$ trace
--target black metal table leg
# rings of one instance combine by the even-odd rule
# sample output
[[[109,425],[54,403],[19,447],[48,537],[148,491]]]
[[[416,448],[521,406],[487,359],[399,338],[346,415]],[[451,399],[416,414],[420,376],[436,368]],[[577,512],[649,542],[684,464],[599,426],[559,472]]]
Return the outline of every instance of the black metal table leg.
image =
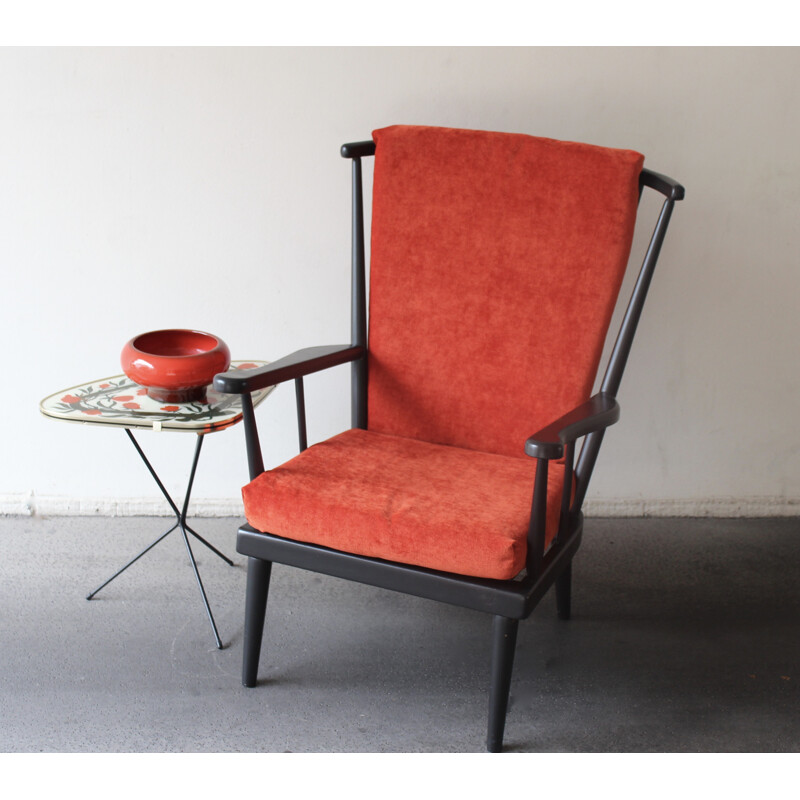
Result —
[[[227,557],[193,530],[186,522],[186,518],[204,435],[199,433],[182,509],[179,510],[150,463],[130,430],[126,427],[125,431],[172,510],[176,517],[176,523],[87,596],[87,600],[91,599],[102,589],[174,530],[180,528],[192,568],[201,593],[203,603],[212,628],[217,647],[223,648],[192,549],[189,542],[188,533],[192,535],[232,567],[233,561]]]
[[[155,540],[116,572],[103,583],[85,597],[90,601],[96,594],[134,563],[163,539],[179,526],[177,522],[173,526]]]
[[[186,491],[183,507],[179,515],[179,524],[181,525],[182,531],[191,533],[196,538],[228,564],[232,566],[233,562],[196,532],[186,523],[187,512],[197,466],[203,441],[203,434],[199,434]],[[177,509],[171,501],[170,502],[177,515]],[[163,494],[167,494],[161,486]]]

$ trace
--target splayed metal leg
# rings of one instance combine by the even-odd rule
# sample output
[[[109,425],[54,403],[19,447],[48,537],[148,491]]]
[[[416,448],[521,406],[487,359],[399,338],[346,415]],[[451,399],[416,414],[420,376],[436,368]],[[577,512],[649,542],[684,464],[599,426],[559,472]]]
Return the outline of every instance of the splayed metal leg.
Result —
[[[172,499],[130,430],[126,428],[125,431],[172,510],[176,517],[176,523],[145,548],[87,596],[87,600],[91,599],[107,585],[172,532],[179,528],[182,535],[193,571],[201,593],[203,604],[210,622],[217,647],[223,648],[189,540],[188,533],[193,536],[228,564],[232,566],[232,561],[192,529],[186,522],[188,508],[204,436],[199,433],[182,509],[180,511]]]

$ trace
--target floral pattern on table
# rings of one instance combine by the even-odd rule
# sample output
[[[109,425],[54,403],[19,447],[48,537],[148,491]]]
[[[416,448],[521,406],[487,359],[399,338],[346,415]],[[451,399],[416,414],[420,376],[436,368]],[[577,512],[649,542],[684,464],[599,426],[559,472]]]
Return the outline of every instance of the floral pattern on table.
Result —
[[[127,376],[121,375],[84,384],[52,395],[41,401],[40,410],[47,416],[80,422],[162,430],[183,430],[197,432],[209,432],[229,427],[241,419],[242,411],[241,396],[216,392],[209,384],[205,400],[182,403],[167,403],[155,400],[147,395],[147,389],[131,381]],[[267,365],[266,361],[233,361],[229,369],[247,370]],[[253,405],[260,403],[275,387],[269,387],[252,393]]]

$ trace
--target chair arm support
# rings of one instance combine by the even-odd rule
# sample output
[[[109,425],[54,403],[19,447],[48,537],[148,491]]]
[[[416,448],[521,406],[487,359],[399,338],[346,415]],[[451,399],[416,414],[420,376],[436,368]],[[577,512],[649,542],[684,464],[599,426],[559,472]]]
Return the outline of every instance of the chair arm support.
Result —
[[[244,394],[291,380],[331,367],[357,360],[366,354],[365,348],[351,345],[335,345],[304,348],[265,366],[251,370],[236,370],[216,375],[213,382],[214,389],[218,392],[236,394]]]
[[[525,444],[525,453],[532,457],[548,459],[560,458],[563,454],[565,445],[585,435],[606,428],[619,420],[620,408],[616,401],[611,395],[600,392],[584,403],[528,438]]]

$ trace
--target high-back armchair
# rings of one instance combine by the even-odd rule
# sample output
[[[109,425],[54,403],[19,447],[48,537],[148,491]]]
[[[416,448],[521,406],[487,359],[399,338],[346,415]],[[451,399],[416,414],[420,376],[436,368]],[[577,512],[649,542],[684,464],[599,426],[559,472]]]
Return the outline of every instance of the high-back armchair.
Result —
[[[244,394],[245,426],[251,482],[242,489],[247,523],[239,529],[237,550],[249,557],[245,623],[243,683],[256,685],[271,565],[277,562],[466,607],[493,615],[493,653],[487,747],[494,752],[502,747],[517,628],[553,584],[560,617],[570,617],[571,563],[583,533],[582,505],[605,428],[618,420],[617,390],[674,203],[685,193],[677,182],[645,169],[638,153],[514,134],[397,125],[374,132],[372,141],[344,145],[341,155],[353,161],[352,341],[348,345],[306,349],[257,370],[217,375],[215,389]],[[265,472],[249,392],[292,379],[296,384],[300,454],[285,464]],[[307,448],[303,376],[348,361],[352,366],[352,428]],[[629,256],[640,194],[646,186],[664,195],[664,203],[598,394],[590,396]],[[375,155],[368,304],[360,160]],[[584,442],[576,460],[576,442]]]

